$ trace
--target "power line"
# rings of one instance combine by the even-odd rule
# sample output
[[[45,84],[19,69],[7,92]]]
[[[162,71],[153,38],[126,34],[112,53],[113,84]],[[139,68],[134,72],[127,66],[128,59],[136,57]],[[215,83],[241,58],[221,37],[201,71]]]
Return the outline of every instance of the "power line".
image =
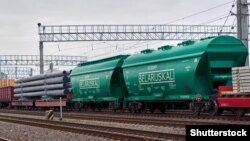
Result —
[[[195,16],[206,12],[212,10],[223,6],[231,3],[231,1],[229,2],[227,2],[213,7],[199,12],[192,14],[182,18],[180,18],[176,20],[171,21],[166,24],[168,24],[176,22],[182,20]]]
[[[110,52],[110,50],[108,53],[114,53],[114,51],[124,51],[129,49],[133,47],[133,48],[137,48],[135,46],[139,44],[143,44],[142,43],[138,43],[138,42],[130,46],[128,47],[130,48],[121,48],[117,50],[114,50]],[[89,57],[87,58],[93,58],[105,55],[107,55],[107,53],[106,51],[105,53],[103,53]],[[145,42],[149,42],[147,41],[143,41],[144,42],[143,45]]]
[[[127,46],[135,42],[135,41],[133,41],[129,43],[128,43],[113,45],[109,43],[105,42],[101,42],[93,44],[86,45],[84,46],[80,46],[72,47],[65,49],[61,49],[57,51],[50,53],[50,55],[60,52],[71,50],[77,49],[88,48],[94,46],[92,45],[106,44],[110,46],[100,47],[97,46],[97,48],[90,50],[93,51],[105,49],[107,49],[107,47],[114,47],[116,48],[118,46],[125,46],[123,45]],[[141,41],[136,41],[137,42],[143,42]]]
[[[204,22],[197,25],[207,24],[220,20],[226,18],[228,14],[225,14],[221,15],[217,17]],[[133,45],[128,48],[122,49],[124,50],[128,50],[137,48],[142,47],[145,45],[136,46],[138,45],[137,43]],[[161,42],[163,41],[157,41],[157,42],[149,44],[149,45],[154,44],[156,44]],[[139,43],[140,44],[144,44],[149,42],[147,41],[143,41],[145,42]],[[186,29],[184,30],[186,30],[190,29],[188,28]],[[102,55],[98,55],[96,56],[100,56]],[[94,55],[93,57],[95,57]]]
[[[199,14],[204,13],[206,12],[217,8],[228,4],[232,2],[227,2],[222,4],[221,4],[211,8],[205,10],[197,13],[192,14],[183,18],[175,20],[176,21],[171,21],[174,22],[175,22],[179,20],[183,20],[183,19],[198,15]],[[217,21],[218,20],[224,19],[226,17],[224,14],[223,16],[215,18],[216,19],[212,19],[208,21],[206,21],[206,24]],[[76,47],[71,48],[67,49],[65,49],[57,51],[57,52],[69,50],[76,49],[84,47],[89,47],[94,45],[92,44],[91,45]],[[104,43],[110,45],[109,47],[116,47],[117,50],[117,45],[113,45],[103,42],[100,43],[96,43],[98,44],[102,44]],[[107,47],[101,47],[103,48],[98,48],[98,49],[99,50],[103,49],[107,49]],[[137,45],[140,44],[146,44],[144,43],[139,42],[141,43],[136,43]],[[122,45],[130,44],[131,43],[126,43]],[[92,49],[92,51],[95,50],[97,50],[97,49]],[[125,49],[123,50],[127,50],[129,49]],[[135,46],[132,47],[135,48]],[[188,30],[187,28],[186,30]],[[93,44],[95,45],[97,44]],[[136,48],[138,48],[137,46]]]
[[[233,23],[231,29],[232,30],[233,30],[235,25],[236,17],[235,17],[233,21]]]
[[[227,18],[228,20],[228,18],[231,13],[230,11],[229,14],[224,14],[212,19],[206,21],[199,24],[197,25],[204,25],[209,24],[215,22],[219,20],[221,20],[225,18]],[[234,6],[235,0],[234,0],[232,6],[231,10],[230,10],[231,12]],[[224,27],[226,23],[224,21],[223,27]],[[190,29],[189,27],[188,29],[184,29],[186,30]],[[222,31],[223,30],[219,31],[222,32]]]
[[[210,19],[199,24],[197,25],[205,25],[218,21],[223,19],[227,17],[228,14],[224,14],[222,15],[221,15],[212,19]]]
[[[221,34],[221,32],[222,32],[225,25],[227,21],[229,16],[231,15],[232,11],[232,10],[235,6],[235,0],[233,0],[233,3],[228,15],[226,18],[225,22],[224,22],[223,26],[222,26],[219,34]]]
[[[89,47],[93,45],[103,44],[102,43],[104,42],[100,42],[98,43],[93,44],[82,46],[71,47],[64,49],[60,49],[57,51],[51,53],[48,55],[52,55],[59,52],[64,52],[64,51],[77,49]]]
[[[114,52],[117,51],[121,51],[119,50],[124,51],[126,51],[127,50],[139,48],[144,47],[148,47],[144,45],[136,46],[139,44],[147,44],[149,45],[156,44],[164,41],[157,41],[153,43],[147,43],[150,41],[143,41],[143,43],[135,43],[135,44],[130,46],[127,48],[123,48],[116,50],[111,51],[113,52],[107,52],[110,54],[116,53]],[[103,53],[89,57],[87,58],[94,58],[102,56],[107,55],[107,53],[106,51],[105,53]]]

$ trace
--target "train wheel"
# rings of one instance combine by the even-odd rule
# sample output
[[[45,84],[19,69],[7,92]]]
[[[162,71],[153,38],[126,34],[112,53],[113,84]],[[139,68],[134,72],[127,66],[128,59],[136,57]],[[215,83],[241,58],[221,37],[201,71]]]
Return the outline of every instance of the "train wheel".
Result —
[[[145,104],[145,105],[142,110],[142,113],[145,114],[147,113],[148,108],[148,104]]]
[[[90,103],[90,106],[93,112],[95,112],[96,108],[96,103]]]
[[[243,109],[234,109],[232,110],[233,114],[237,117],[241,117],[244,116],[245,112]]]
[[[80,110],[79,107],[79,103],[74,103],[74,107],[73,105],[74,109],[76,109]]]
[[[195,107],[193,111],[193,114],[196,116],[200,115],[201,111],[200,107]]]
[[[201,106],[202,105],[198,104],[193,103],[192,106],[193,115],[197,116],[200,115],[201,111]]]
[[[211,116],[215,116],[220,114],[220,110],[216,101],[215,100],[211,100],[210,103],[210,108],[209,113]]]
[[[97,103],[96,107],[99,112],[101,112],[101,104],[99,103]]]
[[[155,108],[152,104],[150,108],[149,108],[152,115],[155,111]]]
[[[130,108],[128,109],[131,114],[132,112],[132,110]]]
[[[166,105],[162,104],[159,109],[162,114],[164,114],[166,109]]]
[[[131,113],[136,113],[137,111],[137,104],[135,103],[131,103],[133,102],[129,103],[129,104],[128,108]]]
[[[121,113],[125,113],[125,109],[124,108],[120,110]]]
[[[78,108],[80,112],[83,108],[83,103],[79,103],[79,107]]]
[[[132,106],[132,110],[131,108],[132,113],[136,113],[137,111],[136,107],[134,106],[136,105]]]

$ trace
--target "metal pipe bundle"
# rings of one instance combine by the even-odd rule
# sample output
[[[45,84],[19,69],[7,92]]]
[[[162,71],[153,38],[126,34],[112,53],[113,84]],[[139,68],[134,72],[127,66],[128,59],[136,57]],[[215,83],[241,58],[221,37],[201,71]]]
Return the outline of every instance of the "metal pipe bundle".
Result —
[[[51,96],[49,97],[58,96],[62,96],[68,93],[70,93],[70,79],[69,77],[70,71],[59,71],[61,72],[56,72],[45,74],[38,75],[26,78],[21,78],[23,79],[16,80],[16,84],[14,86],[14,97],[20,98],[21,97],[30,97],[28,98],[36,97]]]
[[[51,78],[39,80],[26,82],[18,83],[15,85],[14,84],[14,88],[27,87],[42,85],[51,84],[58,84],[65,83],[63,84],[70,82],[70,80],[68,76],[63,76],[59,77]]]
[[[28,82],[31,81],[44,79],[49,78],[55,77],[68,76],[70,73],[70,71],[63,71],[61,72],[55,72],[46,74],[42,74],[29,77],[16,80],[16,83]]]
[[[27,92],[33,92],[45,90],[50,90],[61,89],[65,89],[69,88],[69,84],[53,84],[51,85],[45,85],[39,86],[27,87],[21,88],[23,87],[19,88],[15,88],[14,90],[14,94],[22,93]]]
[[[43,91],[35,92],[27,93],[15,94],[14,97],[23,97],[21,96],[26,97],[30,97],[43,96],[47,95],[48,96],[59,96],[64,95],[70,92],[68,91],[70,90],[53,90],[49,91]]]

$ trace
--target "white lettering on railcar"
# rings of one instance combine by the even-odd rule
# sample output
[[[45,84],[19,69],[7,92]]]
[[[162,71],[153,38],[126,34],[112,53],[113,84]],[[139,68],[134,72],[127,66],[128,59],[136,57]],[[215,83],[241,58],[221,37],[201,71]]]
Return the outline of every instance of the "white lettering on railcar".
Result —
[[[100,79],[98,78],[91,78],[93,79],[89,79],[79,80],[79,88],[82,89],[96,88],[100,88]]]
[[[138,80],[139,84],[150,84],[159,83],[163,83],[168,82],[166,83],[175,82],[175,74],[174,69],[169,69],[167,70],[163,70],[147,72],[142,72],[138,74]]]

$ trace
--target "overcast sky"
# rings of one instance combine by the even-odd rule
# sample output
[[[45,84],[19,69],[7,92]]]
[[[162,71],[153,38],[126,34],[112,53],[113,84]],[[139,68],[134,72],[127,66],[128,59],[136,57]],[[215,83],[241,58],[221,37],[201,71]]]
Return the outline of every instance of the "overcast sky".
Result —
[[[231,3],[198,15],[175,22],[170,24],[199,24],[229,13],[233,0],[0,0],[0,55],[8,54],[9,55],[19,54],[17,55],[33,54],[38,55],[38,34],[37,23],[40,22],[45,25],[51,25],[78,24],[82,25],[87,24],[166,24],[177,19],[185,17],[193,14],[216,6],[230,1]],[[82,42],[78,43],[45,43],[44,53],[48,55],[59,55],[63,54],[76,55],[86,55],[90,56],[108,53],[104,51],[112,51],[112,45],[113,46],[117,45],[122,48],[122,43],[106,42],[102,42],[98,45],[94,46],[94,50],[91,49],[90,45],[97,42]],[[146,47],[144,46],[155,47],[149,43],[143,44],[143,42],[133,42],[130,44],[126,42],[127,46],[140,45],[139,49]],[[224,24],[225,18],[209,24]],[[234,18],[230,16],[226,24],[232,25]],[[158,46],[161,44],[167,44],[172,43],[167,41],[161,41]],[[98,49],[100,46],[108,48],[104,50]],[[87,45],[90,47],[82,47]]]

